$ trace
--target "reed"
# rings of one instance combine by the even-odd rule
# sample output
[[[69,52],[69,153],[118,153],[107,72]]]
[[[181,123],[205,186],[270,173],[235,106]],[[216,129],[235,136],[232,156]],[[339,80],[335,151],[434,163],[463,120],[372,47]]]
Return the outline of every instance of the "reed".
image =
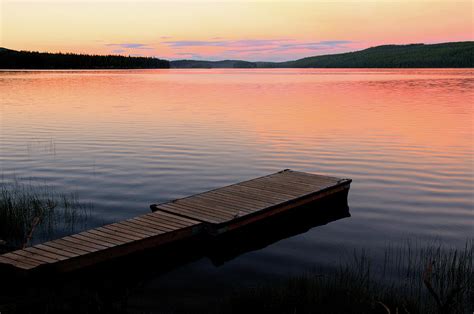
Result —
[[[88,203],[80,202],[75,193],[60,193],[50,186],[46,185],[35,185],[28,183],[21,183],[15,181],[11,183],[0,183],[0,239],[3,244],[3,250],[25,247],[40,240],[47,240],[52,239],[64,233],[71,233],[84,224],[90,212],[92,205]]]
[[[473,259],[474,249],[473,240],[468,240],[463,248],[445,248],[442,244],[419,245],[408,242],[396,247],[390,246],[384,250],[383,260],[380,264],[366,251],[354,252],[349,260],[345,257],[335,271],[314,271],[282,281],[272,285],[260,285],[250,289],[238,290],[218,306],[216,313],[239,313],[250,310],[262,313],[402,313],[472,313],[473,307],[474,285]]]
[[[367,250],[360,250],[341,255],[340,262],[329,269],[325,268],[314,269],[300,275],[251,287],[235,286],[235,289],[215,291],[215,295],[204,294],[193,297],[186,295],[186,287],[183,286],[183,295],[176,296],[176,301],[170,303],[165,300],[169,295],[162,295],[149,292],[143,294],[141,282],[149,282],[150,273],[145,274],[143,278],[133,276],[133,281],[124,280],[124,275],[103,278],[96,272],[82,273],[74,280],[50,277],[47,283],[40,281],[38,287],[30,287],[31,291],[17,303],[7,300],[2,303],[0,285],[0,312],[15,313],[168,313],[202,313],[211,314],[256,313],[289,314],[322,313],[327,314],[352,313],[411,314],[420,313],[445,314],[472,313],[474,290],[473,256],[474,252],[474,240],[468,240],[463,248],[452,248],[439,244],[427,244],[408,242],[396,246],[390,245],[374,254]],[[18,288],[23,294],[25,286],[21,283]],[[139,295],[132,293],[136,288]],[[7,310],[18,306],[17,310]]]

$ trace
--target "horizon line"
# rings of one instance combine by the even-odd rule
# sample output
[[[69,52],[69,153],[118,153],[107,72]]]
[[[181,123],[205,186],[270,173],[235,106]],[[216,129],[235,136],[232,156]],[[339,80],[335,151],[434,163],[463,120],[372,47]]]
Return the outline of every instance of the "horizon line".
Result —
[[[207,59],[188,59],[184,58],[180,59],[166,59],[156,56],[125,55],[119,54],[95,54],[85,53],[63,52],[62,51],[56,52],[45,51],[29,50],[17,50],[4,47],[0,47],[2,49],[20,52],[44,53],[49,54],[70,54],[74,55],[95,56],[111,56],[135,58],[149,58],[162,60],[170,62],[177,61],[191,61],[212,62],[235,61],[239,61],[251,63],[282,63],[300,60],[307,58],[323,56],[338,55],[342,54],[355,52],[362,51],[373,48],[387,46],[399,46],[422,45],[435,45],[453,43],[463,43],[474,42],[474,40],[466,40],[462,41],[447,41],[431,43],[426,43],[420,42],[416,43],[396,44],[385,44],[373,46],[357,50],[352,50],[344,52],[330,54],[312,55],[296,59],[292,59],[283,61],[252,61],[240,59],[221,59],[217,60]]]

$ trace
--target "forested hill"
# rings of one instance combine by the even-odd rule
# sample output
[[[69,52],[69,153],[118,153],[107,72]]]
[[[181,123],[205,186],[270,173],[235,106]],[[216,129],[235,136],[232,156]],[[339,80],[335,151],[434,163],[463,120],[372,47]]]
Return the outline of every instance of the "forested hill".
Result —
[[[359,51],[339,54],[310,57],[288,62],[277,63],[259,64],[262,67],[315,68],[452,68],[457,68],[474,67],[474,42],[463,42],[436,44],[427,45],[423,44],[399,45],[387,45],[374,47]]]
[[[233,60],[215,61],[207,61],[185,60],[171,61],[171,68],[467,68],[474,67],[474,42],[458,42],[426,45],[422,44],[398,45],[390,45],[378,46],[359,51],[353,52],[321,56],[309,57],[293,61],[283,62],[250,62]]]
[[[36,52],[18,51],[2,48],[0,48],[0,69],[126,69],[149,68],[170,68],[169,61],[155,58],[139,57],[129,57],[113,55],[88,55],[64,53],[42,53]]]

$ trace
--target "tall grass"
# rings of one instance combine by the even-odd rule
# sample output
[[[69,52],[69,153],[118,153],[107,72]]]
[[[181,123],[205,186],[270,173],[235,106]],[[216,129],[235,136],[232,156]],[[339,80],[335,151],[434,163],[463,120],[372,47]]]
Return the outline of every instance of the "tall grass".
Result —
[[[474,289],[474,270],[473,266],[474,244],[473,240],[468,240],[463,249],[445,248],[441,245],[434,244],[425,246],[410,242],[398,247],[389,247],[385,252],[382,274],[382,278],[390,278],[393,283],[399,277],[398,286],[404,293],[414,297],[426,304],[430,304],[432,310],[437,309],[439,313],[461,313],[469,303],[472,312]]]
[[[408,242],[398,247],[388,247],[385,251],[382,263],[374,263],[375,259],[365,251],[354,252],[349,260],[342,261],[334,272],[322,271],[308,273],[279,282],[273,285],[264,285],[237,291],[218,306],[214,313],[240,313],[251,310],[260,313],[437,313],[471,313],[474,309],[474,277],[473,258],[474,250],[473,241],[469,240],[463,249],[446,249],[442,245],[420,246]]]
[[[16,182],[10,183],[0,182],[0,240],[11,249],[24,247],[38,240],[48,240],[54,238],[57,234],[72,232],[78,227],[84,224],[91,208],[91,204],[80,202],[75,193],[60,193],[53,188],[47,185],[35,185]]]
[[[257,285],[253,287],[235,285],[235,290],[217,286],[215,290],[200,292],[189,291],[184,280],[183,289],[176,295],[168,295],[157,286],[144,287],[140,282],[148,282],[154,273],[145,269],[133,272],[133,267],[127,269],[126,275],[117,276],[117,269],[107,267],[108,271],[83,272],[74,277],[50,276],[47,281],[38,281],[36,286],[27,285],[30,289],[29,294],[24,293],[25,284],[19,283],[18,288],[22,296],[17,303],[8,301],[2,302],[0,284],[0,312],[13,313],[170,313],[202,313],[211,314],[242,313],[301,314],[312,313],[335,314],[367,313],[396,314],[451,314],[472,313],[474,292],[473,256],[474,252],[473,241],[469,240],[463,248],[448,248],[440,244],[415,244],[408,242],[398,246],[390,246],[382,250],[378,257],[366,250],[350,252],[330,268],[321,268],[279,281]],[[211,281],[201,283],[205,286],[213,285]],[[155,269],[160,262],[149,264]],[[11,291],[11,286],[4,285],[4,289]]]

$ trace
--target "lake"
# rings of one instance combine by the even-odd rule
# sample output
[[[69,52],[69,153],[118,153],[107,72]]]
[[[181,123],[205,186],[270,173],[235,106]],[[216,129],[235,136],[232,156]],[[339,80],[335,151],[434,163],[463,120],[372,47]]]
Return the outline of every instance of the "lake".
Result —
[[[210,70],[18,71],[0,71],[1,117],[0,163],[3,183],[15,180],[49,185],[62,192],[75,192],[81,200],[93,203],[89,225],[96,226],[148,213],[150,203],[162,202],[274,172],[287,168],[353,179],[349,200],[351,216],[276,243],[260,250],[244,254],[217,268],[205,257],[175,270],[152,283],[170,291],[198,287],[203,295],[203,280],[210,281],[214,287],[303,272],[317,265],[329,265],[340,258],[342,252],[363,248],[376,251],[391,243],[399,243],[409,239],[423,242],[440,241],[451,246],[462,246],[473,234],[474,179],[473,136],[474,70],[466,69],[214,69]]]

